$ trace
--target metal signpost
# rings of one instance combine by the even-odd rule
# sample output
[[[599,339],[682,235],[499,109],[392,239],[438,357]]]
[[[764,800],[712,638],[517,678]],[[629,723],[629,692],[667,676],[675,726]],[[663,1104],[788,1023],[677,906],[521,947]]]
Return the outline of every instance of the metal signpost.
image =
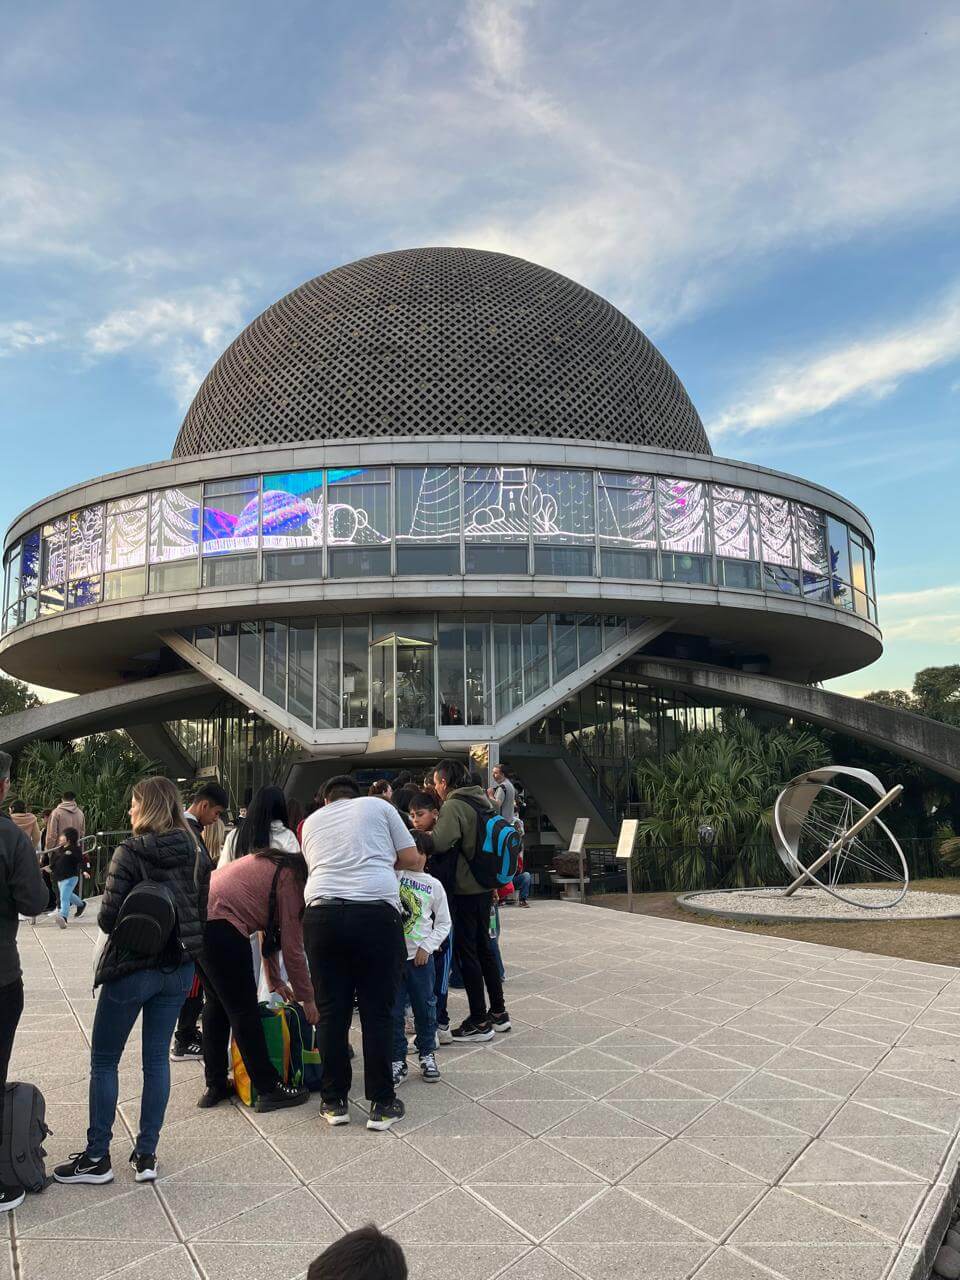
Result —
[[[589,818],[581,817],[576,820],[568,852],[577,854],[578,858],[580,898],[581,903],[585,903],[584,862],[584,844],[590,821]]]
[[[628,912],[632,914],[632,857],[638,833],[639,819],[624,819],[621,825],[615,858],[626,862],[628,908]]]

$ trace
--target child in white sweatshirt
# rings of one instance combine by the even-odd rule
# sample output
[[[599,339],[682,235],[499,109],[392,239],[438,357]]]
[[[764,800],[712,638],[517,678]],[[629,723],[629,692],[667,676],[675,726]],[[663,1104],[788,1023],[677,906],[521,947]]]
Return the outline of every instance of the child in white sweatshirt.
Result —
[[[451,919],[446,893],[440,882],[423,870],[426,859],[422,858],[420,870],[398,872],[399,890],[404,923],[407,958],[394,1009],[393,1081],[395,1089],[407,1078],[405,1012],[408,1002],[413,1010],[421,1078],[429,1084],[441,1079],[435,1056],[437,1026],[436,1021],[435,973],[433,954],[451,931]]]

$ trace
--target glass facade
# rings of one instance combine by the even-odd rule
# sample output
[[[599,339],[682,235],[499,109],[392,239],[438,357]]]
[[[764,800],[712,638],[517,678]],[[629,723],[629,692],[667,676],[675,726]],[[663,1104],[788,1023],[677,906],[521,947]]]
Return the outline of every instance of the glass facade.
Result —
[[[396,730],[434,736],[441,727],[492,724],[579,669],[642,624],[644,619],[601,614],[555,614],[423,613],[419,614],[233,622],[183,629],[179,634],[207,658],[310,728]]]
[[[600,577],[709,585],[799,597],[845,609],[876,621],[873,548],[857,530],[813,507],[762,492],[683,478],[569,468],[447,465],[328,469],[268,474],[161,489],[71,511],[28,533],[6,553],[2,618],[4,630],[68,609],[141,595],[277,581],[318,581],[325,578],[535,575],[562,578]]]

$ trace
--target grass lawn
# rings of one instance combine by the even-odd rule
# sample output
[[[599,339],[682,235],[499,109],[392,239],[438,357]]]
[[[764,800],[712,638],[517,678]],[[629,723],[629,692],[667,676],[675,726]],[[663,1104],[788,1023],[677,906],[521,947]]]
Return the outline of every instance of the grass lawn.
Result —
[[[721,928],[846,948],[907,959],[941,964],[960,965],[960,920],[877,922],[810,923],[795,922],[779,924],[747,923],[700,916],[687,911],[677,905],[674,893],[633,894],[633,913],[677,920],[710,928]],[[960,895],[960,878],[923,879],[910,884],[911,890]],[[590,904],[624,911],[628,908],[626,893],[590,896]]]

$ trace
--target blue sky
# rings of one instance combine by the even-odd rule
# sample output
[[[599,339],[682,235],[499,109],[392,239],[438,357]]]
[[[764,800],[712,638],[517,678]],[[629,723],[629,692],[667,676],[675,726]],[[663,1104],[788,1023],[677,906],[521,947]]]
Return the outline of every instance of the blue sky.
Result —
[[[708,426],[716,452],[795,472],[837,489],[865,509],[875,526],[886,655],[873,667],[834,684],[847,692],[908,685],[918,667],[960,660],[960,575],[956,556],[960,470],[960,163],[960,15],[951,3],[716,3],[633,0],[415,0],[393,3],[285,3],[46,4],[41,1],[0,15],[0,440],[0,520],[47,493],[104,472],[167,456],[190,396],[221,349],[259,310],[306,278],[374,251],[420,244],[462,244],[516,253],[566,273],[610,298],[656,341],[682,378]]]

